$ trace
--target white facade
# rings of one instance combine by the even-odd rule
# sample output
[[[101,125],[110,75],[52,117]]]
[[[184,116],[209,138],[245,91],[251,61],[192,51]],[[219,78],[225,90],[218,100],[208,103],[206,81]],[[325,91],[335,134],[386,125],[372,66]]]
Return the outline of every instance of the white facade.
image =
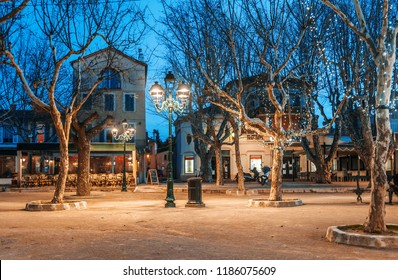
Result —
[[[176,172],[177,178],[183,181],[198,174],[201,164],[199,156],[195,152],[191,126],[190,122],[179,122],[176,127],[177,131],[176,138]],[[243,134],[239,136],[240,138],[240,154],[244,172],[250,172],[255,166],[259,172],[263,166],[272,166],[272,142],[269,138],[264,140],[256,134]],[[285,178],[290,178],[294,179],[299,177],[299,173],[307,170],[307,161],[306,157],[302,152],[301,145],[296,145],[286,147],[283,168],[283,174]],[[234,145],[223,145],[222,148],[224,175],[224,179],[234,179],[238,171],[236,164],[236,154]],[[192,173],[192,170],[187,168],[191,159],[193,159],[193,164],[195,173]],[[232,142],[232,137],[227,142]],[[188,140],[191,136],[191,141]]]

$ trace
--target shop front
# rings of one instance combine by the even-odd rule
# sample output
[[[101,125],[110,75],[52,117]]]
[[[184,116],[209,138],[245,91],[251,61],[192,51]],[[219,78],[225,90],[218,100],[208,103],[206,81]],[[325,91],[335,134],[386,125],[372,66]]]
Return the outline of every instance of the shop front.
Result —
[[[16,155],[6,162],[15,162],[13,170],[15,175],[17,184],[20,186],[23,181],[25,176],[38,175],[57,175],[59,172],[59,143],[19,143],[17,147]],[[138,163],[136,157],[136,153],[135,144],[131,143],[126,143],[126,148],[124,152],[123,144],[119,143],[93,143],[90,147],[90,174],[120,174],[124,172],[137,179],[138,172]],[[69,148],[69,174],[76,174],[78,169],[78,160],[77,151],[74,145],[70,143]]]

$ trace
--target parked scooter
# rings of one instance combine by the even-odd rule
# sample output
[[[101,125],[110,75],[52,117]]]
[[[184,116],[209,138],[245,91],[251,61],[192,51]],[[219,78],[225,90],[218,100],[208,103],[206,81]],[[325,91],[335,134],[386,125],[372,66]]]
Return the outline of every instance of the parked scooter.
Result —
[[[263,166],[262,169],[262,174],[260,174],[257,178],[258,183],[262,184],[260,185],[268,184],[270,172],[271,170],[271,168],[267,166]]]
[[[244,176],[244,180],[245,182],[249,182],[256,181],[255,177],[254,177],[249,173],[244,172],[243,174]],[[235,179],[236,183],[238,180],[238,174],[236,174]]]
[[[269,176],[270,174],[271,168],[267,166],[263,166],[265,167],[262,167],[262,173],[258,172],[255,166],[251,171],[253,172],[253,174],[244,172],[244,181],[247,182],[257,182],[261,184],[262,185],[267,184],[269,180]],[[238,181],[238,174],[236,174],[235,179],[235,181]]]

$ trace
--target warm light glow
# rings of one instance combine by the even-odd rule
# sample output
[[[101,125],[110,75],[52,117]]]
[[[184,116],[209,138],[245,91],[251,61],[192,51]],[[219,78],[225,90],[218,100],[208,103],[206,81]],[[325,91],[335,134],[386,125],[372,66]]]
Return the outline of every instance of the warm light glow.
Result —
[[[149,90],[152,101],[154,104],[159,106],[164,100],[165,98],[165,92],[162,86],[157,83],[159,82],[154,82],[156,83],[151,86],[150,90]]]
[[[129,128],[126,132],[127,134],[132,136],[134,134],[135,130],[134,128]]]
[[[190,95],[190,90],[188,85],[182,83],[182,84],[179,85],[176,91],[176,97],[181,103],[184,108],[188,103]]]

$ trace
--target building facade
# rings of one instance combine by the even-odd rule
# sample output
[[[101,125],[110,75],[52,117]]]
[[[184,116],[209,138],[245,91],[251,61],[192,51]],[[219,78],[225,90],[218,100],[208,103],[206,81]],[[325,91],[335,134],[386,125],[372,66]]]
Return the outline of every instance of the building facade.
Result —
[[[124,155],[113,156],[105,155],[102,150],[110,149],[113,143],[119,143],[112,135],[112,129],[117,128],[121,134],[122,127],[121,123],[126,120],[128,125],[134,129],[134,136],[132,140],[128,141],[127,171],[133,174],[136,178],[138,183],[145,182],[146,161],[144,157],[146,144],[145,90],[147,78],[147,65],[143,62],[133,58],[113,48],[107,48],[91,54],[83,58],[73,62],[75,88],[79,90],[81,99],[85,98],[94,83],[100,82],[95,90],[87,100],[80,111],[78,116],[80,120],[84,120],[95,112],[99,115],[98,119],[90,125],[94,126],[109,115],[114,118],[113,123],[107,127],[98,135],[92,139],[93,144],[97,144],[102,143],[103,149],[96,153],[92,153],[91,162],[92,173],[115,172],[115,168],[120,171]],[[80,84],[80,88],[76,86]]]
[[[96,111],[100,117],[89,126],[95,125],[109,115],[113,117],[114,121],[92,140],[90,151],[90,168],[92,173],[120,173],[123,169],[123,157],[126,157],[126,170],[135,177],[137,183],[143,182],[145,178],[145,168],[144,151],[146,143],[145,94],[145,90],[147,75],[147,65],[143,62],[128,56],[114,48],[107,48],[72,62],[72,66],[74,70],[74,91],[79,91],[79,98],[84,98],[87,94],[90,87],[97,81],[101,81],[93,93],[87,100],[79,112],[78,117],[81,122]],[[24,174],[56,174],[59,155],[56,135],[49,114],[45,112],[37,112],[33,110],[18,110],[11,109],[2,113],[3,118],[0,122],[0,176],[4,178],[17,177],[20,184]],[[116,127],[121,131],[121,123],[124,119],[135,131],[134,138],[126,144],[126,156],[123,151],[123,145],[112,137],[112,129]],[[78,168],[76,148],[70,143],[70,173],[76,173]]]

